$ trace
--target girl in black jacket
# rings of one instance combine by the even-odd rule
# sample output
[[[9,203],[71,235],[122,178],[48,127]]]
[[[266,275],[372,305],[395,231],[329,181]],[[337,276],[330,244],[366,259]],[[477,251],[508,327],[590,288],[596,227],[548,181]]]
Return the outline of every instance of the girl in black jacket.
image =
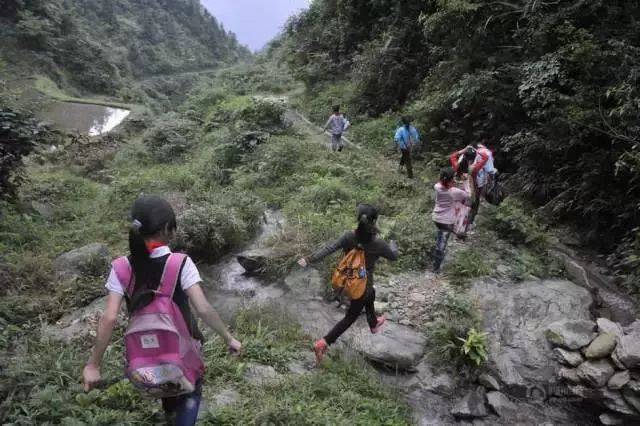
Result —
[[[374,304],[375,300],[374,277],[375,264],[381,256],[394,262],[398,256],[398,249],[395,240],[388,243],[376,237],[378,231],[376,227],[378,212],[376,208],[367,204],[360,204],[357,208],[358,225],[356,231],[347,231],[336,241],[323,248],[306,258],[302,258],[297,262],[301,267],[306,267],[311,263],[317,262],[341,248],[345,254],[356,247],[360,247],[364,250],[367,273],[367,289],[361,298],[351,301],[350,305],[345,317],[333,327],[331,331],[323,338],[315,342],[314,347],[317,362],[320,363],[328,349],[328,346],[334,343],[357,319],[361,312],[365,308],[369,326],[372,333],[378,333],[385,321],[385,317],[376,315]]]

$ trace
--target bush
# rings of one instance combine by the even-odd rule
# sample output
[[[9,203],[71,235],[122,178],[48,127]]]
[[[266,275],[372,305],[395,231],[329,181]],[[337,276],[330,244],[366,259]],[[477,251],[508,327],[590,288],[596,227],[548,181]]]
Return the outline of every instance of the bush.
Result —
[[[176,113],[168,113],[157,119],[153,126],[144,133],[143,137],[143,141],[148,149],[149,153],[154,160],[161,163],[178,162],[193,144],[193,138],[195,134],[195,123],[185,119]]]
[[[178,228],[175,247],[184,250],[194,257],[204,260],[213,261],[225,254],[231,249],[239,246],[250,238],[257,226],[259,216],[262,212],[262,206],[253,198],[235,191],[218,192],[212,198],[195,202],[183,211],[178,218]]]
[[[393,139],[398,120],[389,115],[378,118],[355,123],[350,131],[351,137],[355,142],[368,147],[372,147],[381,150],[388,149],[393,146]]]
[[[15,191],[25,178],[22,172],[23,162],[23,158],[30,154],[40,144],[45,142],[50,135],[46,128],[39,124],[33,119],[18,112],[8,109],[0,109],[0,199],[4,199],[15,196]]]
[[[433,321],[425,325],[429,351],[437,364],[449,365],[453,364],[463,372],[467,368],[472,368],[477,366],[475,359],[485,358],[481,355],[486,352],[486,341],[483,335],[476,332],[480,325],[480,315],[478,309],[469,298],[449,290],[439,295],[434,305],[437,309],[433,313]],[[465,353],[465,343],[469,351]],[[473,358],[467,355],[473,353]]]
[[[527,213],[522,203],[514,198],[508,198],[491,212],[490,223],[500,236],[506,240],[514,244],[528,246],[536,250],[544,250],[548,243],[548,236],[532,215]]]
[[[238,112],[236,119],[244,121],[246,123],[240,123],[241,126],[252,129],[256,128],[259,129],[275,131],[283,129],[286,127],[284,119],[285,107],[283,103],[276,100],[267,99],[253,98],[251,104]]]
[[[457,285],[463,285],[468,283],[471,279],[485,276],[491,273],[492,269],[487,259],[486,255],[473,248],[468,248],[457,253],[453,254],[453,260],[446,265],[446,273],[452,284]]]
[[[462,343],[460,350],[466,359],[477,367],[481,366],[487,359],[487,341],[486,337],[488,333],[484,332],[480,333],[475,328],[471,328],[468,332],[466,338],[458,337],[458,341]]]

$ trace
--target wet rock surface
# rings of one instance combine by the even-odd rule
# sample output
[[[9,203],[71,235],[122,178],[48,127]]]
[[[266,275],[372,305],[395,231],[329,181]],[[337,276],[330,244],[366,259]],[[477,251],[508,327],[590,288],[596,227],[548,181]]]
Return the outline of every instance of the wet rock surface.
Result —
[[[578,321],[589,321],[589,307],[591,300],[589,292],[583,288],[567,281],[546,281],[524,282],[516,284],[487,280],[474,283],[470,293],[477,299],[483,315],[485,329],[489,334],[489,368],[502,383],[520,393],[528,386],[535,384],[554,382],[556,370],[552,349],[545,337],[545,332],[550,325],[557,321],[573,320]]]
[[[455,418],[462,419],[469,419],[486,417],[489,414],[486,406],[486,402],[487,397],[485,389],[482,387],[478,387],[474,390],[470,391],[455,405],[451,411],[451,413]]]
[[[70,251],[57,257],[54,262],[54,268],[58,276],[63,279],[77,278],[86,275],[101,276],[108,270],[111,259],[111,255],[108,248],[104,245],[99,243],[93,243]]]

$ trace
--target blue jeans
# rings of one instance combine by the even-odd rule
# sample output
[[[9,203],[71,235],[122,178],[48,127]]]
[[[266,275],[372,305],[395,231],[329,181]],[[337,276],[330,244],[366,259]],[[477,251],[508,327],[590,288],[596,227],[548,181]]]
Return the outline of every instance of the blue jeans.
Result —
[[[453,230],[453,225],[448,225],[435,222],[436,227],[438,228],[437,235],[436,246],[434,252],[434,267],[433,269],[436,273],[440,271],[441,265],[444,259],[448,241],[450,235]]]
[[[181,395],[176,397],[166,398],[162,398],[162,404],[168,423],[177,426],[192,426],[196,424],[197,417],[202,396],[202,389],[200,384],[197,384],[195,391],[189,394]]]

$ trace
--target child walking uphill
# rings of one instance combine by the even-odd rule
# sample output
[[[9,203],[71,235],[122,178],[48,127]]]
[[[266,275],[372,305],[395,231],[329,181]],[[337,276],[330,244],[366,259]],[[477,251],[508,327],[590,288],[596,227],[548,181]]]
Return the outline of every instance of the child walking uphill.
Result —
[[[467,192],[461,189],[455,187],[455,172],[453,168],[448,167],[441,170],[439,182],[434,185],[435,195],[435,206],[432,214],[432,218],[437,228],[437,238],[434,253],[434,260],[433,273],[439,273],[444,259],[447,245],[450,234],[454,231],[454,225],[457,219],[456,214],[456,204],[461,203],[471,205],[471,195]]]
[[[173,210],[167,201],[158,197],[141,197],[136,200],[131,211],[132,223],[129,235],[130,256],[114,260],[106,286],[109,292],[105,309],[99,322],[94,349],[83,371],[84,390],[89,391],[101,380],[100,367],[103,356],[112,336],[122,301],[125,300],[130,319],[124,338],[127,358],[126,372],[128,377],[135,386],[150,395],[162,398],[162,404],[168,423],[182,426],[195,424],[200,403],[202,379],[204,368],[200,352],[202,337],[191,311],[190,304],[208,326],[224,338],[231,352],[239,352],[242,346],[229,332],[217,313],[207,300],[200,285],[201,279],[195,264],[188,256],[171,252],[168,245],[176,230],[176,218]]]
[[[419,134],[416,128],[412,126],[410,118],[405,116],[401,118],[402,124],[396,131],[394,136],[394,140],[401,152],[401,157],[399,165],[400,169],[401,169],[403,165],[406,166],[408,178],[413,179],[412,157],[411,156],[413,147],[420,142]]]
[[[348,231],[335,242],[316,252],[307,258],[301,258],[298,262],[300,266],[305,267],[309,264],[316,262],[341,249],[347,254],[354,249],[358,248],[363,250],[366,273],[366,286],[361,297],[352,299],[345,317],[334,326],[325,337],[315,342],[314,347],[317,363],[321,362],[330,345],[336,341],[357,319],[364,308],[371,333],[378,333],[385,322],[385,317],[376,315],[374,304],[375,300],[374,273],[376,263],[380,257],[395,261],[398,256],[398,249],[395,240],[388,243],[377,238],[377,232],[376,224],[378,216],[377,208],[367,204],[360,204],[357,208],[357,216],[358,224],[355,231]],[[365,271],[360,271],[364,275]]]
[[[333,152],[337,151],[341,152],[344,146],[342,140],[342,136],[345,131],[351,126],[349,122],[340,111],[340,105],[333,106],[333,114],[330,116],[323,129],[323,132],[329,130],[332,137],[331,142],[332,150]]]

